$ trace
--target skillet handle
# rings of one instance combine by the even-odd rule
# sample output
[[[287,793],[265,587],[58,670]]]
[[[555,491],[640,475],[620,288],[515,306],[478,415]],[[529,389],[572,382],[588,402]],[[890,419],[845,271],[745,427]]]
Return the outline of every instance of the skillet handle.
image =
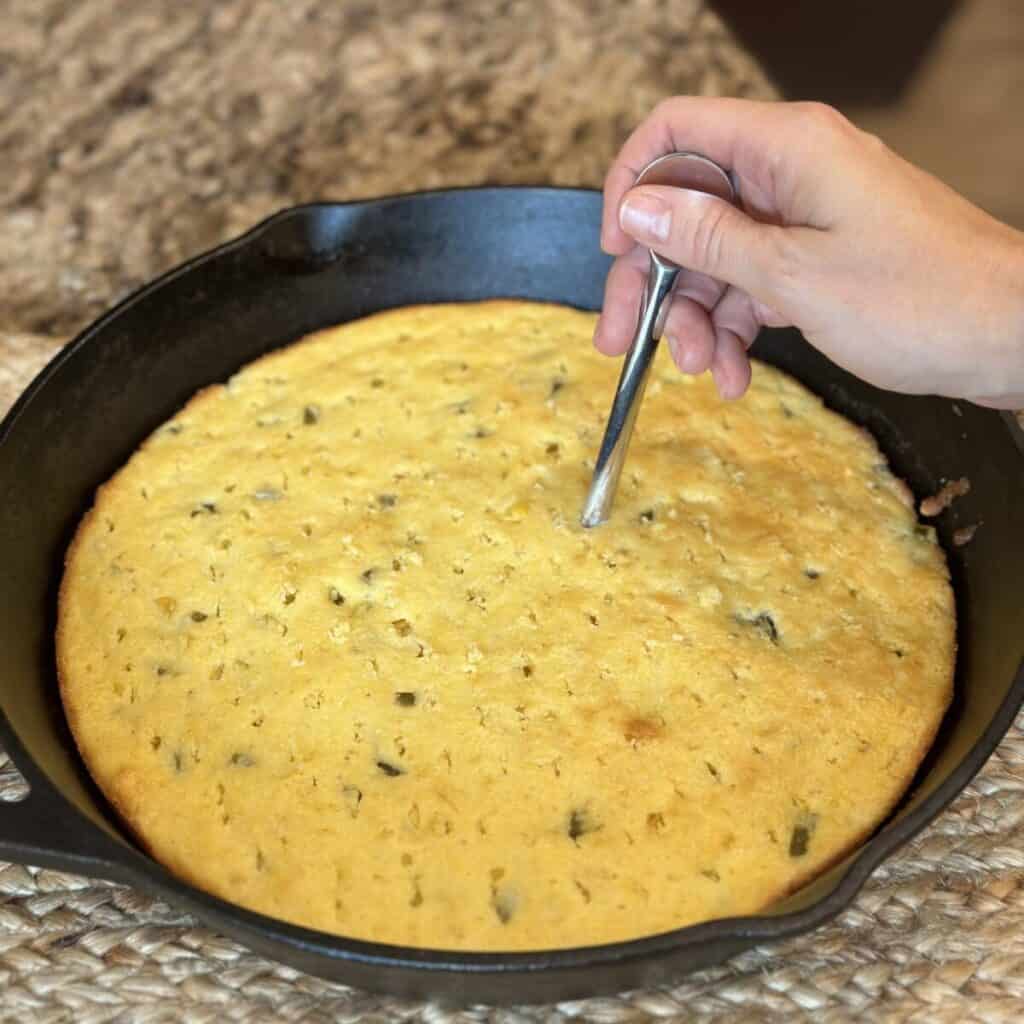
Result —
[[[115,881],[127,881],[129,863],[138,856],[133,849],[110,836],[79,812],[43,776],[31,782],[28,793],[23,799],[0,800],[0,860],[72,872]]]

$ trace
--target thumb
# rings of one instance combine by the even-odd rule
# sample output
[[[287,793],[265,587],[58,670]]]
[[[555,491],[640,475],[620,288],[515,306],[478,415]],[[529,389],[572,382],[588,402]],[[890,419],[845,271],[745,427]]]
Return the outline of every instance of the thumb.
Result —
[[[755,221],[728,201],[702,192],[671,187],[641,186],[627,192],[620,207],[619,220],[622,230],[636,241],[685,268],[707,275],[739,288],[770,306],[776,302],[782,245],[787,229]]]

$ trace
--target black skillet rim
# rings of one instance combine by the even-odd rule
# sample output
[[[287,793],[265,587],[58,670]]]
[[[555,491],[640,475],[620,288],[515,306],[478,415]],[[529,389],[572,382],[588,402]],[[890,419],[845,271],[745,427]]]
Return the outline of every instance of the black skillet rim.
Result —
[[[936,818],[972,780],[1005,736],[1024,700],[1024,662],[997,711],[969,752],[932,794],[898,820],[886,824],[853,855],[833,890],[805,909],[781,914],[722,918],[638,939],[600,945],[538,951],[481,953],[413,948],[351,939],[290,924],[219,899],[179,879],[133,845],[109,838],[87,819],[36,764],[0,710],[0,742],[30,784],[30,795],[21,802],[0,805],[0,816],[34,800],[58,800],[60,810],[73,816],[74,824],[94,829],[104,840],[102,853],[56,850],[50,852],[55,862],[63,858],[72,870],[89,872],[90,864],[106,866],[118,880],[154,891],[172,902],[185,902],[202,915],[236,924],[247,932],[292,948],[367,967],[408,969],[428,973],[458,973],[474,975],[527,975],[551,970],[619,965],[669,956],[712,942],[740,942],[748,944],[785,938],[817,928],[848,907],[875,868]],[[520,192],[596,195],[596,190],[566,187],[518,185],[514,186],[472,186],[401,193],[348,202],[314,201],[281,209],[241,234],[170,269],[120,300],[70,340],[35,377],[0,423],[0,447],[23,411],[67,358],[104,329],[107,324],[172,281],[229,252],[257,243],[272,226],[311,211],[366,208],[420,198],[450,196],[465,192]],[[1024,451],[1024,436],[1010,415],[1003,417],[1017,445]]]

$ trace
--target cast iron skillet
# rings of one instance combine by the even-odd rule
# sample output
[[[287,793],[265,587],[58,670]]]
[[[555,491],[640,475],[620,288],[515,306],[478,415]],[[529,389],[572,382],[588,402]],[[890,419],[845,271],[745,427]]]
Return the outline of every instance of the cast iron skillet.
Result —
[[[793,331],[764,332],[755,353],[798,377],[838,410],[873,431],[895,468],[920,497],[933,492],[945,477],[970,476],[972,491],[939,519],[939,533],[950,557],[960,619],[955,705],[909,797],[894,817],[862,848],[812,885],[760,916],[716,921],[637,941],[535,954],[475,954],[435,952],[352,941],[285,924],[216,899],[174,878],[130,843],[82,768],[62,714],[54,673],[55,594],[67,541],[98,484],[115,471],[144,437],[203,385],[222,380],[251,359],[317,328],[404,304],[514,296],[597,308],[608,263],[597,247],[600,196],[590,191],[494,188],[429,193],[357,203],[312,205],[284,211],[238,239],[183,265],[127,299],[76,338],[39,376],[0,427],[0,739],[30,783],[31,793],[22,803],[0,804],[0,857],[130,883],[156,893],[251,947],[300,969],[375,990],[455,1001],[522,1002],[572,998],[657,983],[767,941],[811,929],[846,907],[874,867],[932,819],[968,783],[1003,736],[1024,698],[1024,606],[1016,587],[1024,575],[1024,479],[1019,438],[1000,414],[945,400],[888,395],[859,382],[823,359]],[[981,521],[976,537],[966,548],[950,544],[955,527]],[[609,396],[618,369],[609,362]]]

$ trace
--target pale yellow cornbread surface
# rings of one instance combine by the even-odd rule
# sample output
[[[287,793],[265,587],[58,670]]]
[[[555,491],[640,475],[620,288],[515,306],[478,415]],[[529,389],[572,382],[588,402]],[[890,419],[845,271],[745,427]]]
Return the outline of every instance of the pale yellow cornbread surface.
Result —
[[[577,523],[619,366],[592,351],[593,315],[544,304],[494,302],[404,309],[325,331],[246,367],[227,386],[207,389],[153,436],[99,494],[71,549],[60,599],[58,662],[65,709],[91,774],[148,849],[175,873],[231,901],[293,922],[358,938],[427,947],[506,951],[589,944],[646,935],[709,918],[754,912],[832,863],[875,827],[906,789],[951,697],[955,613],[943,555],[871,439],[783,374],[758,363],[749,395],[737,403],[719,401],[708,378],[682,377],[664,355],[654,369],[611,522],[588,532]]]

